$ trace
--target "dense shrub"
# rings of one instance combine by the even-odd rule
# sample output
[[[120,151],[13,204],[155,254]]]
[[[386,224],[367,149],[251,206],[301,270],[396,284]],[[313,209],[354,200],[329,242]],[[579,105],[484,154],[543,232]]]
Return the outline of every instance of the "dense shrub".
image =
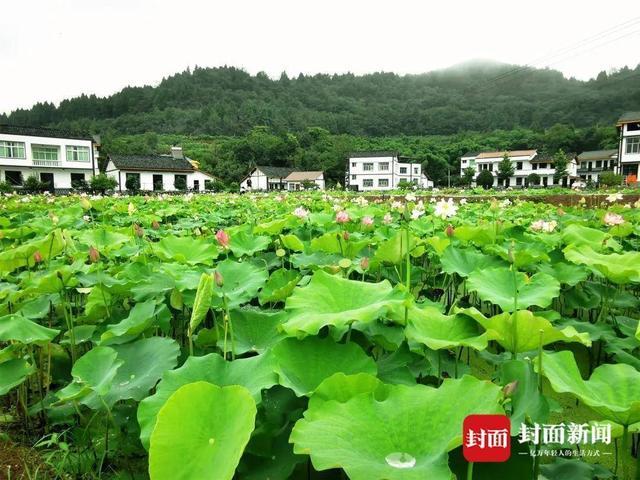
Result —
[[[484,189],[488,189],[492,187],[494,182],[494,178],[492,173],[487,170],[482,170],[478,175],[476,179],[477,185],[483,187]]]

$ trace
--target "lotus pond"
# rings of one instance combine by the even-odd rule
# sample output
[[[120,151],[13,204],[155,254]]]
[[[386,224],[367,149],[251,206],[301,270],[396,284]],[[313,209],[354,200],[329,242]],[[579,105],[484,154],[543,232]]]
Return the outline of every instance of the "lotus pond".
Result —
[[[615,194],[597,209],[489,199],[424,202],[408,194],[403,201],[372,200],[335,193],[147,197],[11,196],[0,199],[0,478],[42,478],[263,479],[446,480],[453,479],[635,479],[640,421],[640,211]],[[507,414],[511,424],[511,458],[505,463],[466,463],[461,452],[463,419],[471,414]],[[584,428],[585,439],[563,434],[562,441],[528,442],[523,432],[544,424],[559,424],[561,429]],[[588,437],[605,426],[612,435],[609,442]],[[578,454],[589,449],[601,452],[592,458]]]

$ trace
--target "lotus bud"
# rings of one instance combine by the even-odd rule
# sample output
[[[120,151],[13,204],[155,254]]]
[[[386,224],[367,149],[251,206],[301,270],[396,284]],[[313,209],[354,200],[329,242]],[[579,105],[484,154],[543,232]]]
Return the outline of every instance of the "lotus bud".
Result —
[[[518,387],[518,381],[516,380],[514,381],[509,383],[503,387],[502,391],[505,397],[511,397],[516,391]]]
[[[142,238],[144,235],[144,231],[142,227],[139,226],[141,225],[135,224],[134,225],[134,230],[135,234],[138,238]]]
[[[153,230],[158,230],[160,227],[160,225],[158,221],[157,220],[153,220],[152,225],[151,225]]]
[[[512,241],[509,247],[508,252],[508,259],[511,264],[512,264],[515,262],[514,251],[515,247],[515,243]]]
[[[43,257],[40,251],[38,250],[34,252],[33,257],[35,263],[37,264],[42,262],[43,261]]]
[[[229,248],[230,238],[228,234],[223,230],[218,230],[218,231],[215,236],[216,239],[221,246],[226,249]]]
[[[453,237],[455,231],[454,227],[450,224],[449,223],[445,230],[447,237]]]
[[[363,257],[360,262],[360,266],[362,270],[366,270],[369,268],[370,262],[369,257]]]
[[[80,201],[81,207],[85,210],[90,210],[92,206],[91,207],[91,203],[84,197],[80,199]]]
[[[214,280],[216,284],[218,287],[222,287],[224,284],[224,280],[222,274],[218,271],[216,270],[214,273]]]
[[[94,247],[92,245],[89,249],[89,259],[92,263],[96,263],[98,262],[100,258],[100,254],[98,250]]]
[[[341,269],[340,266],[336,265],[330,265],[332,266],[328,266],[328,269],[331,274],[335,274],[339,272],[340,272]]]
[[[136,208],[131,201],[128,205],[128,212],[129,216],[133,215],[134,212],[135,214]]]
[[[348,241],[350,237],[350,233],[348,231],[344,231],[342,235],[343,239],[346,241]]]

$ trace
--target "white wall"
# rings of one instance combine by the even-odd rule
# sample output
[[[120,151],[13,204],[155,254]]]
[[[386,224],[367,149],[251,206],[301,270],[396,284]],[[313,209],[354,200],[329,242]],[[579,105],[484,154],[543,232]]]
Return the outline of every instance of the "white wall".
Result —
[[[71,173],[83,174],[87,183],[91,180],[92,175],[91,171],[79,169],[66,169],[44,168],[36,168],[14,167],[0,166],[0,181],[6,181],[6,171],[21,171],[23,183],[29,176],[35,176],[41,181],[41,173],[53,173],[54,177],[54,189],[72,189],[71,177]]]
[[[257,168],[251,174],[251,176],[243,180],[240,184],[240,189],[248,191],[253,190],[267,190],[268,187],[267,182],[267,176]],[[251,178],[251,188],[247,184],[247,180]]]
[[[32,145],[40,145],[58,147],[58,159],[55,165],[47,165],[47,167],[62,168],[69,168],[79,170],[92,170],[91,155],[91,151],[93,145],[91,140],[80,140],[29,136],[6,134],[0,133],[0,141],[19,142],[25,144],[25,158],[21,159],[0,157],[0,166],[19,166],[26,167],[43,166],[38,164],[39,160],[35,160],[35,165],[32,152]],[[66,159],[66,146],[77,146],[88,147],[90,150],[90,157],[88,162],[68,162]],[[97,168],[98,157],[95,156],[95,163]]]
[[[640,166],[637,164],[635,168],[623,165],[627,164],[632,164],[636,163],[640,164],[640,153],[626,153],[627,143],[631,138],[636,138],[640,137],[640,131],[628,131],[628,124],[624,124],[622,132],[623,136],[621,140],[621,150],[620,163],[621,171],[629,172],[633,173],[634,169],[636,175],[640,174]]]
[[[175,175],[186,175],[187,179],[187,187],[190,191],[194,189],[194,180],[199,180],[199,191],[205,191],[205,180],[214,180],[213,177],[200,171],[190,172],[192,173],[182,172],[164,172],[120,170],[116,169],[112,161],[107,164],[106,175],[115,178],[118,183],[117,190],[126,191],[126,181],[127,173],[139,174],[140,178],[140,190],[153,191],[153,179],[154,175],[162,175],[162,190],[167,191],[175,191]]]
[[[402,163],[398,161],[397,157],[389,156],[384,157],[358,157],[349,159],[348,178],[347,177],[348,185],[352,188],[356,187],[358,191],[383,190],[391,190],[397,188],[400,181],[415,182],[419,187],[427,188],[433,185],[422,173],[421,164],[417,163]],[[364,169],[364,164],[372,164],[373,169],[369,171]],[[373,186],[365,186],[365,179],[373,182]],[[383,169],[384,164],[388,164],[388,169]],[[406,169],[406,173],[401,173],[402,169]]]

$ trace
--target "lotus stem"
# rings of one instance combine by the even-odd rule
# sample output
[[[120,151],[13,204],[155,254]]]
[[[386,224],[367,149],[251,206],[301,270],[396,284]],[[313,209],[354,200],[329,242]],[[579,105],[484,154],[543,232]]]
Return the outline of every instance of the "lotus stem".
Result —
[[[467,471],[466,480],[472,480],[473,478],[473,472],[474,462],[468,462],[467,467]]]

